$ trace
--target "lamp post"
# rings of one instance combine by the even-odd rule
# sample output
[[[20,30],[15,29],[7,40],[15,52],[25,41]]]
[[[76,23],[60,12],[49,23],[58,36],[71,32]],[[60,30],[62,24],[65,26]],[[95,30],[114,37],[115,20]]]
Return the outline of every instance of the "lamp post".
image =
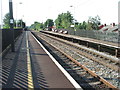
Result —
[[[75,25],[75,17],[74,20],[74,36],[75,34],[75,30],[76,32]],[[71,5],[72,6],[69,6],[74,8],[74,18],[75,16],[75,6]]]
[[[18,4],[16,2],[16,29],[18,26],[17,22],[18,24],[17,18],[17,14]],[[22,3],[23,2],[19,2],[20,6]]]
[[[11,37],[11,51],[14,52],[15,51],[14,44],[14,28],[13,30],[14,24],[13,13],[12,0],[9,0],[9,9],[10,19],[9,23],[10,23]]]

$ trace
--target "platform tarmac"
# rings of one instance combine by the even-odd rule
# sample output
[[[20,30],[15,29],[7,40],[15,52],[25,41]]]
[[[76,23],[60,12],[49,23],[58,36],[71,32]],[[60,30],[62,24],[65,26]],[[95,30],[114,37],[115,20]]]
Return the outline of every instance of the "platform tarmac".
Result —
[[[15,44],[15,52],[11,52],[11,50],[8,51],[7,55],[3,58],[2,63],[2,88],[21,88],[26,89],[30,88],[37,89],[61,89],[59,88],[65,89],[63,90],[70,89],[75,90],[75,88],[73,84],[68,79],[52,60],[42,47],[38,44],[32,35],[30,31],[24,31],[20,37],[18,39]]]

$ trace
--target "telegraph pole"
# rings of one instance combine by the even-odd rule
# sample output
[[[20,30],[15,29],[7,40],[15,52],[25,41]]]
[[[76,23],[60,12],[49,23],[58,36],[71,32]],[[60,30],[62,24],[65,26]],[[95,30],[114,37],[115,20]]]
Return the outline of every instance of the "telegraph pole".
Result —
[[[11,51],[14,52],[15,51],[14,44],[14,24],[13,13],[12,0],[9,0],[9,9],[10,19],[9,23],[10,21],[10,25],[11,35]]]

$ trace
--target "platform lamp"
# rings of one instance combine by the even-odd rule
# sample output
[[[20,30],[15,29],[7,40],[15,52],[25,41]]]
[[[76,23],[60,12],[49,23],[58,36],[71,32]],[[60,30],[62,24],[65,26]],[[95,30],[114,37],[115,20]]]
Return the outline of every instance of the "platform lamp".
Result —
[[[75,6],[71,5],[70,7],[74,8],[74,18],[75,16]],[[75,30],[76,32],[75,25],[75,18],[74,21],[74,36],[75,34]]]
[[[16,29],[18,27],[18,23],[17,16],[17,12],[18,6],[23,4],[22,2],[19,2],[19,5],[16,3]]]
[[[13,29],[14,25],[13,13],[12,0],[9,0],[9,9],[10,19],[9,23],[10,23],[11,37],[11,51],[14,52],[15,51],[14,44],[14,27]]]

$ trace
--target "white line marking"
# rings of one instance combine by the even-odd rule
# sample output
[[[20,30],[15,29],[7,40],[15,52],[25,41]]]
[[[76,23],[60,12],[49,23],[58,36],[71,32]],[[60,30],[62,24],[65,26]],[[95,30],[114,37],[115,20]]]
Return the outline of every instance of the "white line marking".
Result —
[[[83,90],[81,87],[71,76],[58,62],[56,60],[46,49],[36,38],[32,35],[37,42],[44,50],[49,56],[52,60],[63,73],[73,85],[77,90]]]

